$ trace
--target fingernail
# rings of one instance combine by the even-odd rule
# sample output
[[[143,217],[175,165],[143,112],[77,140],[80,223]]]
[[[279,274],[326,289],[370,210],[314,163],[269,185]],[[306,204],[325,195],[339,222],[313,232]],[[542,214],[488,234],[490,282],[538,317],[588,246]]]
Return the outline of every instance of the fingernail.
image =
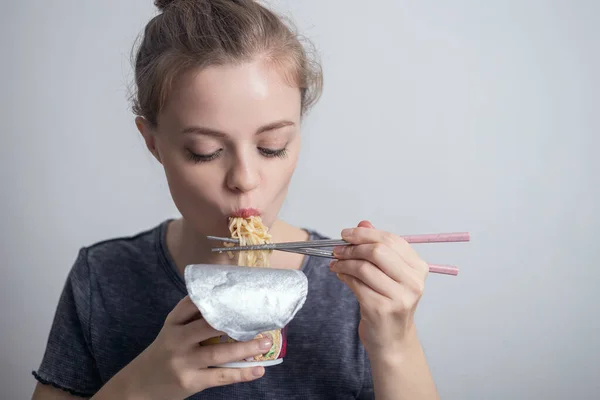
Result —
[[[344,250],[345,246],[337,246],[333,248],[333,252],[334,256],[337,256],[342,254]]]
[[[353,229],[349,228],[345,228],[347,229],[343,229],[341,232],[342,237],[347,237],[351,235],[353,231]]]
[[[252,370],[252,372],[253,376],[258,377],[262,376],[264,371],[264,368],[262,367],[254,367]]]
[[[330,269],[332,269],[336,266],[334,265],[339,261],[335,260],[332,260],[329,264]]]
[[[269,350],[272,346],[272,342],[271,340],[267,338],[264,338],[259,341],[259,348],[262,350]]]

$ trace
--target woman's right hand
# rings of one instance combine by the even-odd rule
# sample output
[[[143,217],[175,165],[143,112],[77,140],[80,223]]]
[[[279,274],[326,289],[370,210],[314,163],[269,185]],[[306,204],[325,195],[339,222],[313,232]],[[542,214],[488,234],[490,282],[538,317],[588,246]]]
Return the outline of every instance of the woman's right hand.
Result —
[[[168,315],[163,327],[154,342],[104,386],[93,398],[98,400],[106,398],[142,399],[183,399],[208,388],[255,380],[264,375],[264,367],[257,367],[240,369],[234,368],[207,368],[229,362],[233,362],[266,353],[272,345],[268,338],[257,339],[246,342],[227,343],[199,346],[200,342],[223,334],[208,325],[188,296],[185,296]]]

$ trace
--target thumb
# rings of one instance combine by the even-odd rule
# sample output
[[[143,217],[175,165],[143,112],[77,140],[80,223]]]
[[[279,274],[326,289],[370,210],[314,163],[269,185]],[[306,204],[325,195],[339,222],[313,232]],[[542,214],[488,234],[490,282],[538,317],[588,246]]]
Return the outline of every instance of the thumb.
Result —
[[[362,220],[358,225],[358,227],[373,228],[373,229],[375,228],[371,223],[371,222],[367,220]]]

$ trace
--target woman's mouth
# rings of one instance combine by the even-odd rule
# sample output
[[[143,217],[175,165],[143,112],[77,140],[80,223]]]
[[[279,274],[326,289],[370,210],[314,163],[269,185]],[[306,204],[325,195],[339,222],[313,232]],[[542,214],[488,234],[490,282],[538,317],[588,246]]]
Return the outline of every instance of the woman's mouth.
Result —
[[[245,208],[237,210],[230,214],[230,217],[235,217],[248,218],[252,216],[259,216],[262,214],[257,209],[251,208]]]

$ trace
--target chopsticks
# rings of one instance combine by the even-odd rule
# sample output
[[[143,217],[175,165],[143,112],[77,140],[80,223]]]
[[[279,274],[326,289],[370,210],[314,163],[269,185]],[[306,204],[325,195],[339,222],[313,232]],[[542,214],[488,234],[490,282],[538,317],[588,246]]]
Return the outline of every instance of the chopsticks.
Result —
[[[257,245],[222,247],[213,248],[212,252],[233,251],[270,250],[279,250],[290,249],[307,248],[328,247],[350,245],[350,243],[340,239],[324,239],[324,240],[272,243]],[[456,233],[449,233],[429,234],[401,236],[409,243],[431,243],[454,242],[465,242],[470,241],[470,234],[467,232],[458,232]],[[207,239],[231,243],[239,243],[237,239],[213,236],[207,236]]]
[[[277,250],[302,254],[307,255],[334,259],[332,250],[326,250],[321,248],[326,247],[344,246],[352,244],[343,240],[335,239],[318,240],[293,242],[270,243],[259,245],[238,246],[224,247],[216,247],[211,249],[212,252],[245,251]],[[412,244],[425,243],[435,243],[466,242],[470,241],[470,234],[466,232],[412,235],[402,236],[407,242]],[[429,270],[433,273],[452,275],[458,275],[458,268],[450,265],[445,265],[429,264]],[[239,244],[238,240],[230,238],[213,236],[207,236],[207,239],[229,243]]]

